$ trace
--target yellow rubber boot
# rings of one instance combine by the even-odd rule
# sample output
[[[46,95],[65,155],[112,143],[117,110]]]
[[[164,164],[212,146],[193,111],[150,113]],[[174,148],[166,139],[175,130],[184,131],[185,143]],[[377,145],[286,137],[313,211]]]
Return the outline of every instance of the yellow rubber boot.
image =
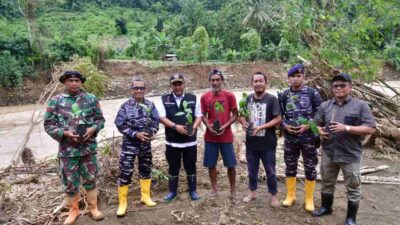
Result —
[[[69,205],[69,211],[67,219],[65,220],[63,224],[66,225],[71,225],[75,223],[79,215],[79,202],[80,196],[81,195],[77,194],[73,197],[67,197],[68,204],[66,205]]]
[[[285,200],[283,201],[282,205],[285,206],[290,207],[296,199],[296,177],[286,177],[286,182],[287,196]]]
[[[119,186],[118,189],[119,207],[118,205],[117,217],[121,217],[125,216],[127,207],[127,200],[129,188],[129,185],[122,185],[124,186]]]
[[[151,179],[142,179],[140,180],[141,190],[141,202],[145,204],[147,206],[151,207],[157,205],[155,202],[153,202],[150,196]]]
[[[314,206],[313,197],[315,185],[315,180],[313,181],[307,180],[306,178],[305,183],[305,209],[310,212],[314,211]]]
[[[98,191],[97,193],[97,188],[95,188],[87,192],[87,198],[89,209],[89,214],[92,218],[93,219],[97,221],[101,220],[105,218],[104,214],[102,213],[98,210],[97,201]]]

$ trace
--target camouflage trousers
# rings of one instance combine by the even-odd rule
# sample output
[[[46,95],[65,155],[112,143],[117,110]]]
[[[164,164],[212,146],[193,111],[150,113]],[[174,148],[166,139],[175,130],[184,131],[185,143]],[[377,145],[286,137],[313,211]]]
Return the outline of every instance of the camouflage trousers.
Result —
[[[81,177],[83,181],[82,186],[87,190],[93,190],[96,186],[97,175],[99,169],[97,161],[97,154],[89,154],[89,155],[74,157],[59,157],[59,169],[62,182],[62,186],[63,190],[67,195],[72,196],[76,195],[79,191],[80,186],[81,182]]]
[[[317,150],[315,145],[315,141],[313,137],[308,138],[300,140],[292,140],[285,137],[284,146],[284,159],[286,166],[286,177],[296,177],[297,173],[298,164],[298,160],[301,152],[303,159],[304,167],[306,179],[311,181],[315,180],[317,176],[316,167],[318,163]]]
[[[143,144],[139,145],[133,145],[125,146],[125,148],[121,149],[119,164],[120,172],[118,183],[119,186],[125,185],[129,185],[132,180],[132,176],[134,169],[134,162],[137,156],[138,158],[138,166],[140,179],[151,179],[151,173],[153,165],[152,162],[152,158],[151,145],[146,145]]]

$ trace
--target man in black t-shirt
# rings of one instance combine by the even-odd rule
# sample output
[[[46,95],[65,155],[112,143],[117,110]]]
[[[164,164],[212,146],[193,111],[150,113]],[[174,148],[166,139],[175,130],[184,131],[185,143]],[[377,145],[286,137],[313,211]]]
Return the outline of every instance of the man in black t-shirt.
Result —
[[[248,168],[250,193],[242,200],[245,202],[249,202],[256,198],[256,193],[260,158],[262,162],[267,176],[268,193],[271,193],[271,206],[276,207],[280,205],[276,196],[277,190],[277,182],[275,168],[276,161],[275,157],[277,142],[277,138],[275,132],[275,126],[279,124],[282,120],[278,99],[274,96],[269,94],[265,91],[266,89],[267,78],[265,74],[258,72],[252,76],[252,85],[255,92],[247,97],[247,106],[250,111],[250,116],[247,118],[240,116],[239,120],[247,134],[246,137],[246,156]],[[253,126],[253,132],[251,133],[247,132],[250,122]]]

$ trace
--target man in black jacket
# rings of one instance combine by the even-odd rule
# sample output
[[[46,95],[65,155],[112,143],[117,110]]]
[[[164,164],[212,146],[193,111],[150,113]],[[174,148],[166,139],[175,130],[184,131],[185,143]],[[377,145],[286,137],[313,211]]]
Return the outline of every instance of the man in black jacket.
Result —
[[[169,165],[169,193],[164,198],[165,201],[170,202],[177,196],[178,181],[182,158],[183,158],[183,164],[186,172],[189,189],[189,194],[192,200],[198,200],[200,198],[196,192],[196,172],[197,150],[196,131],[201,122],[202,113],[201,113],[200,104],[195,95],[184,92],[185,88],[185,80],[183,74],[173,74],[170,79],[170,84],[172,92],[162,96],[162,104],[158,107],[160,119],[160,122],[165,125],[166,147],[166,158]]]

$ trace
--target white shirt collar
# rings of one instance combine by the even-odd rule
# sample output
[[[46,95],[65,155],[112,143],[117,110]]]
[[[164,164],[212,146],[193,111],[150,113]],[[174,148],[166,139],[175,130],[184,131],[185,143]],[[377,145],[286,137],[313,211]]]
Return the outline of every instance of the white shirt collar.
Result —
[[[184,92],[181,96],[176,96],[173,92],[173,95],[176,100],[179,99],[180,100],[184,98],[185,94]]]

